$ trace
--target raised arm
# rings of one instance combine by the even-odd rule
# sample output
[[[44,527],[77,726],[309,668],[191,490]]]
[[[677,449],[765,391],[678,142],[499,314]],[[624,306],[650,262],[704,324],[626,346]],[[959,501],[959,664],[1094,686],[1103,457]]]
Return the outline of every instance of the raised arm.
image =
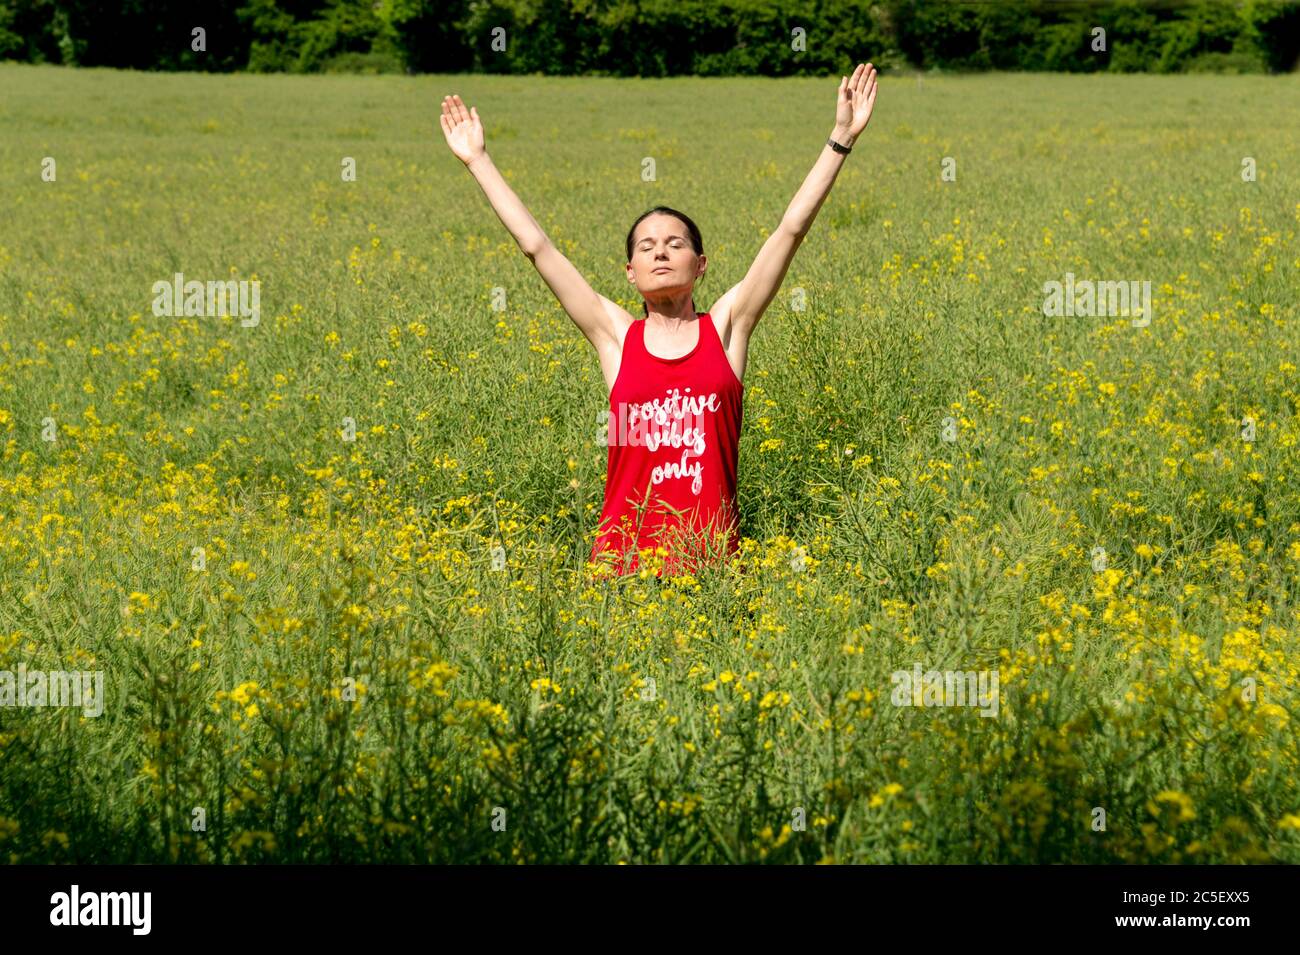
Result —
[[[828,143],[788,207],[777,229],[768,237],[742,281],[729,294],[734,293],[730,305],[730,339],[738,342],[738,350],[743,354],[751,333],[778,290],[796,252],[830,190],[846,156],[832,148]],[[836,120],[830,137],[844,147],[851,147],[867,125],[875,103],[877,87],[876,72],[870,63],[858,64],[851,78],[842,77],[837,96]]]
[[[466,108],[458,94],[443,98],[440,122],[449,147],[456,156],[463,161],[482,189],[495,212],[558,299],[561,305],[604,359],[612,351],[616,357],[621,344],[620,321],[624,331],[634,318],[614,302],[596,293],[582,275],[555,246],[495,166],[485,147],[483,125],[475,108]]]

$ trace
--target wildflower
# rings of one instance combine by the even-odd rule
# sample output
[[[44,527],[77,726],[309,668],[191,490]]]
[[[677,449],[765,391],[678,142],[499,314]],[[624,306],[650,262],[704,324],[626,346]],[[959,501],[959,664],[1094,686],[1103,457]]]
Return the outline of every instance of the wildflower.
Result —
[[[1192,800],[1184,793],[1173,790],[1164,790],[1157,794],[1153,802],[1148,802],[1148,811],[1153,815],[1159,816],[1159,805],[1170,804],[1177,808],[1176,822],[1189,821],[1195,818],[1196,814],[1193,808]]]

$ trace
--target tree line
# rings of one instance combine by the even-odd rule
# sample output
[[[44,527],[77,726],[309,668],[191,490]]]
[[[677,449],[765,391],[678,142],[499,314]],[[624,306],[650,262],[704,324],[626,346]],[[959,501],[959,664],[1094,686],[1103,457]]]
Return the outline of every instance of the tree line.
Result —
[[[1169,72],[1291,72],[1300,60],[1300,0],[813,0],[184,0],[0,0],[0,60],[155,70],[282,72],[477,72],[641,76],[702,75],[822,75],[844,71],[846,64],[869,58],[881,69]]]

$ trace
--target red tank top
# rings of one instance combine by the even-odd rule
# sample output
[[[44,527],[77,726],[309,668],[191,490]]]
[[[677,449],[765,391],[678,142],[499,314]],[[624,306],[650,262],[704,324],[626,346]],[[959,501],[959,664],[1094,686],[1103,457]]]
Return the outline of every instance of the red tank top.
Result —
[[[733,372],[709,312],[698,315],[698,342],[688,354],[670,359],[652,356],[644,344],[645,319],[634,321],[626,333],[618,375],[611,391],[608,426],[608,467],[604,503],[591,556],[593,562],[610,561],[618,575],[637,571],[640,549],[662,547],[669,551],[660,574],[693,571],[718,532],[723,535],[727,556],[739,550],[737,517],[735,508],[739,437],[742,421],[743,385]]]

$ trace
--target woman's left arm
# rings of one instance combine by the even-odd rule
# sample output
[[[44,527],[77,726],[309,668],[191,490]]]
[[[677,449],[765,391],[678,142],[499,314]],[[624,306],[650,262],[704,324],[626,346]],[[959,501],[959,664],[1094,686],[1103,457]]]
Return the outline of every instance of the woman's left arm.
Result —
[[[735,288],[730,312],[732,335],[745,342],[774,297],[802,240],[809,230],[846,157],[826,143],[816,163],[789,205],[777,230],[769,236],[743,279]],[[867,125],[876,100],[877,75],[873,65],[867,63],[858,65],[851,77],[843,77],[837,93],[836,120],[830,137],[844,147],[852,147]]]

